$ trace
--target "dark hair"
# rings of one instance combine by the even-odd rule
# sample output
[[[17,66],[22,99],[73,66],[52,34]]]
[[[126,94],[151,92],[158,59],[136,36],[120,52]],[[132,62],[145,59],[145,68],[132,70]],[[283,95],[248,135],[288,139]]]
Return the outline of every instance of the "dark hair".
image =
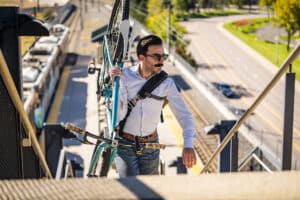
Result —
[[[148,47],[154,45],[162,45],[163,43],[162,39],[159,37],[155,35],[150,35],[146,36],[140,39],[137,46],[136,53],[137,51],[137,56],[142,55],[146,55],[147,51],[148,51]]]

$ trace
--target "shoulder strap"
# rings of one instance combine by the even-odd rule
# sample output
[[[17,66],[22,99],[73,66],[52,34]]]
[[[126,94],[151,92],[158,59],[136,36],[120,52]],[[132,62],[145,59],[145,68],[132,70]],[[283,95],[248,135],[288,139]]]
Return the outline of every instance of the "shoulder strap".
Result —
[[[156,96],[151,94],[151,92],[161,84],[168,76],[168,74],[164,71],[162,70],[160,73],[155,75],[148,80],[147,81],[139,91],[136,97],[129,101],[128,102],[128,107],[127,112],[124,118],[124,119],[119,122],[119,132],[123,132],[122,131],[125,125],[127,119],[131,112],[133,108],[139,100],[144,99],[147,97],[149,97],[161,100],[164,99],[164,98]]]
[[[151,92],[161,84],[168,76],[168,74],[164,71],[162,70],[160,73],[155,75],[148,80],[139,91],[138,94],[138,96],[142,99],[143,99],[149,96],[147,95],[152,93]]]

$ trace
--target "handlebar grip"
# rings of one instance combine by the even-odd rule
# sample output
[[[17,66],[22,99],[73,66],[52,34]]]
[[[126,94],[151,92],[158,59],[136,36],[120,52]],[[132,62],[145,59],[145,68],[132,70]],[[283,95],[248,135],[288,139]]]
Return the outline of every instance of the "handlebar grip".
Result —
[[[153,143],[145,143],[145,147],[143,148],[154,149],[165,149],[166,147],[166,145],[165,144]]]
[[[68,122],[65,126],[65,130],[66,129],[73,132],[80,134],[85,134],[86,132],[86,131],[78,127],[73,124],[69,123]]]

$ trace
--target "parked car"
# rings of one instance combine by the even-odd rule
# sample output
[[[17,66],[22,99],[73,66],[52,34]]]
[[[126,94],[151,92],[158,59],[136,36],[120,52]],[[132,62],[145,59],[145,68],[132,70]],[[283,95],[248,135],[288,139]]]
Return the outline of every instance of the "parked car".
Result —
[[[220,84],[219,82],[218,88],[222,93],[223,95],[229,98],[232,98],[236,96],[236,94],[234,93],[229,85],[230,84],[224,83],[226,82],[221,82]]]
[[[237,99],[241,97],[241,95],[235,92],[228,83],[224,82],[212,82],[212,85],[218,90],[226,97],[229,98],[233,98]],[[234,86],[235,89],[238,86]]]

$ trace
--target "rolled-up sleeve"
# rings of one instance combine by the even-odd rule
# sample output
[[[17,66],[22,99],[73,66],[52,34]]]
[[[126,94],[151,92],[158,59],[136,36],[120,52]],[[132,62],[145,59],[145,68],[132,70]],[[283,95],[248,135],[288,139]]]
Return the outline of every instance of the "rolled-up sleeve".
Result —
[[[194,139],[196,135],[195,130],[195,125],[193,120],[192,115],[179,93],[176,86],[174,81],[173,80],[168,78],[170,82],[168,85],[168,89],[167,98],[171,107],[175,112],[175,114],[179,120],[179,122],[181,125],[183,129],[184,147],[193,147],[193,139]]]

